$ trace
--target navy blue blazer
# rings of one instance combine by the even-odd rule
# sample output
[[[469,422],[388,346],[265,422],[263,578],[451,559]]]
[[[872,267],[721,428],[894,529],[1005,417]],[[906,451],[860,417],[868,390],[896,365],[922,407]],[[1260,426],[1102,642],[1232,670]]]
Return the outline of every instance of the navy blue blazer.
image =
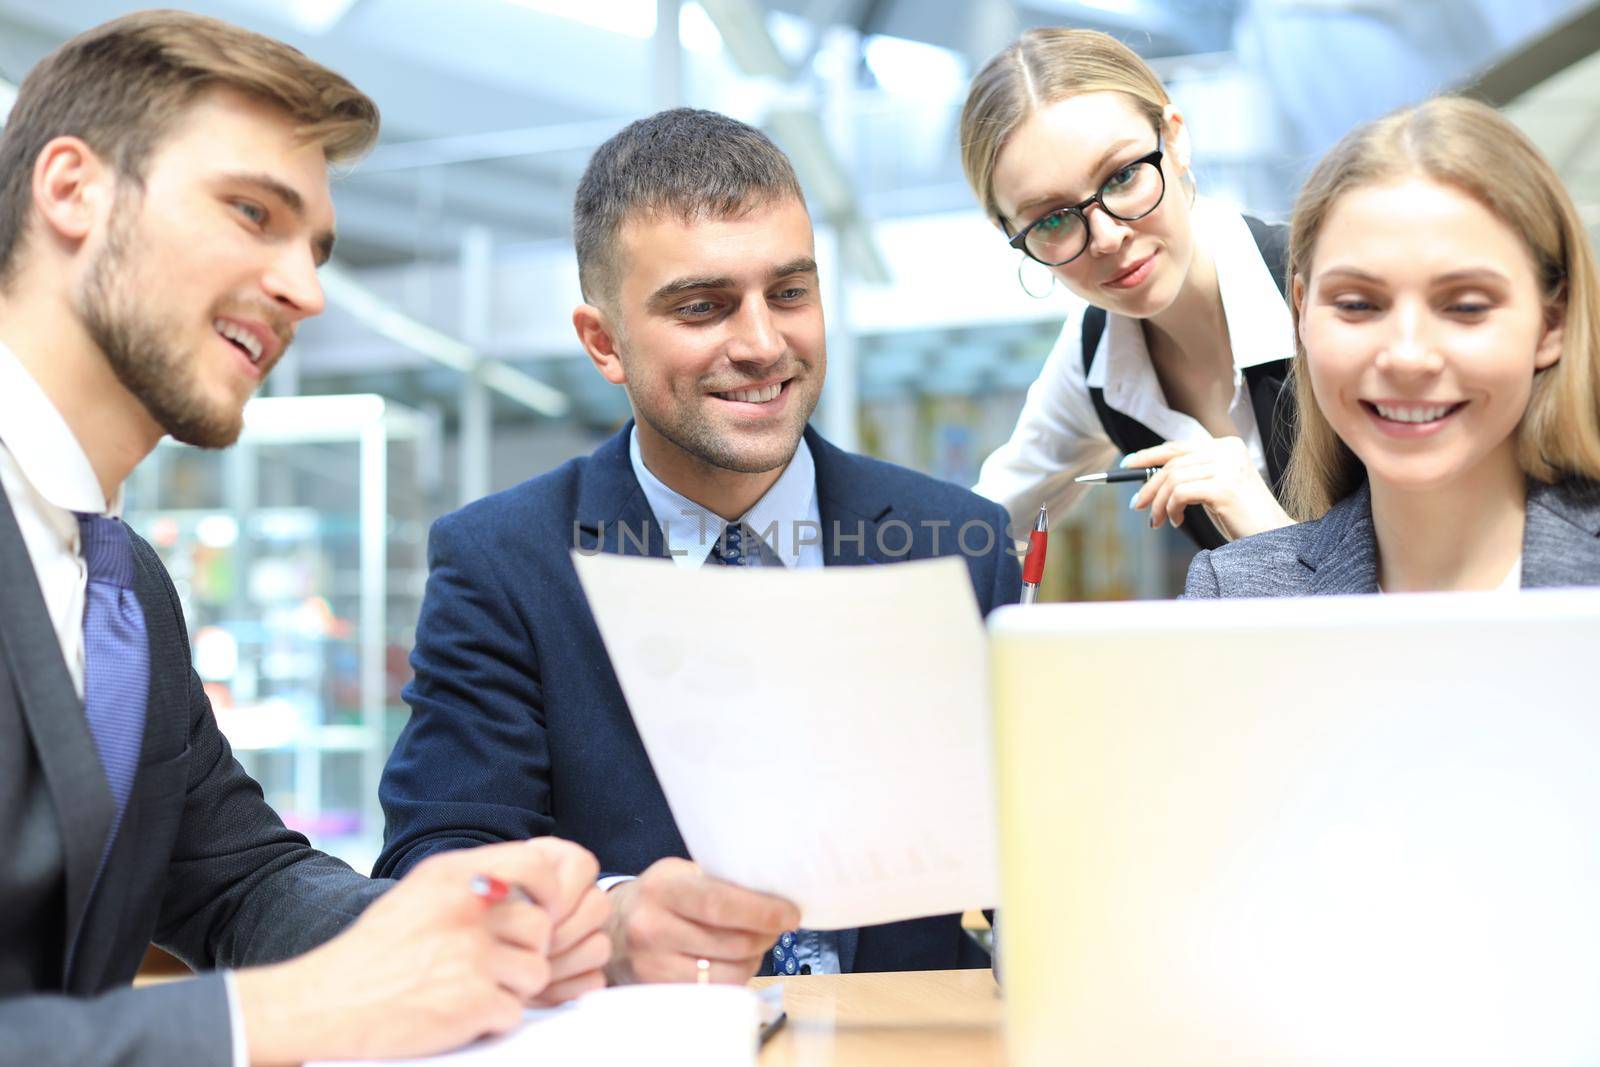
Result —
[[[387,825],[376,872],[397,877],[431,853],[483,843],[557,834],[594,851],[603,871],[636,875],[661,857],[689,856],[630,715],[570,559],[571,548],[666,557],[666,544],[628,460],[631,423],[592,454],[439,519],[430,532],[428,581],[411,660],[416,676],[403,692],[412,712],[391,756],[379,787]],[[965,556],[982,611],[1017,601],[1021,575],[1001,507],[949,483],[834,448],[808,427],[805,437],[815,461],[826,564],[859,565],[959,553],[957,533],[967,524]],[[847,968],[858,972],[987,966],[986,956],[964,936],[954,915],[867,928],[840,949]],[[811,665],[783,664],[781,647],[774,646],[775,661],[786,669],[808,669]]]

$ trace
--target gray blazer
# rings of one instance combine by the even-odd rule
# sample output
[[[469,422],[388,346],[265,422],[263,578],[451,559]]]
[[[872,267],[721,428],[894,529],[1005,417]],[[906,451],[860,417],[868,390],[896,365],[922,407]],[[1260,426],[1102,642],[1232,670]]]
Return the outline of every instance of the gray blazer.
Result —
[[[150,942],[157,942],[197,969],[273,962],[300,954],[336,934],[389,884],[362,878],[284,827],[254,782],[234,760],[191,665],[185,628],[172,582],[149,545],[134,536],[135,591],[146,619],[151,657],[147,720],[138,770],[119,833],[105,850],[114,803],[9,502],[0,489],[0,848],[0,1062],[40,1067],[219,1065],[232,1062],[224,985],[218,975],[135,990],[127,988]]]
[[[1198,553],[1190,565],[1184,595],[1186,599],[1330,595],[1378,592],[1377,553],[1368,485],[1364,482],[1359,490],[1333,506],[1322,518],[1252,536],[1219,548]],[[1522,588],[1600,585],[1600,483],[1571,478],[1557,485],[1529,482],[1522,562]]]

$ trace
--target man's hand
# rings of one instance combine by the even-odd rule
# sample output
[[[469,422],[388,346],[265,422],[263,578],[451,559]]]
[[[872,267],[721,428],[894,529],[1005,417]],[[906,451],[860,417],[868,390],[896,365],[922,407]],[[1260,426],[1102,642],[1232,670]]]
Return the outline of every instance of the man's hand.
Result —
[[[609,943],[601,929],[606,912],[595,901],[596,860],[584,849],[569,842],[546,838],[443,853],[428,858],[390,891],[375,901],[347,931],[312,952],[281,964],[238,971],[235,980],[251,1061],[260,1067],[324,1058],[387,1058],[425,1055],[459,1046],[483,1035],[506,1032],[519,1022],[525,1005],[553,1002],[599,984]],[[531,900],[517,896],[492,904],[471,893],[471,878],[488,874],[523,889]]]
[[[549,984],[534,1002],[541,1006],[551,1006],[606,986],[604,968],[611,956],[611,942],[605,926],[611,914],[610,901],[596,885],[598,866],[593,856],[586,850],[560,839],[542,838],[529,843],[532,847],[548,849],[558,871],[559,903],[547,905],[555,922],[549,951],[550,973]]]
[[[605,972],[611,983],[691,981],[697,978],[697,959],[708,960],[711,981],[740,985],[756,973],[766,952],[783,932],[794,928],[799,922],[799,910],[787,900],[742,888],[704,874],[692,861],[669,857],[653,864],[639,878],[616,886],[609,892],[610,916],[607,926],[612,946],[612,959]]]

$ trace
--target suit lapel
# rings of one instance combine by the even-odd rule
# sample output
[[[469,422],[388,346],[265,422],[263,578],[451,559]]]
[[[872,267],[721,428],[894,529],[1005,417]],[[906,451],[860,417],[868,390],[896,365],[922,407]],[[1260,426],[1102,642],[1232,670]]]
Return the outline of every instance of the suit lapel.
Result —
[[[830,444],[808,426],[804,434],[815,464],[825,566],[869,565],[886,562],[886,551],[879,533],[883,524],[892,520],[894,507],[884,494],[875,491],[874,480],[852,470],[853,458]],[[889,549],[899,549],[911,531],[886,531]]]
[[[621,430],[595,452],[586,465],[581,481],[573,533],[573,547],[584,553],[606,552],[669,559],[664,532],[657,521],[633,470],[629,452],[629,441],[634,422],[630,419]]]
[[[1372,525],[1369,487],[1364,481],[1358,491],[1337,504],[1318,522],[1316,537],[1300,556],[1301,563],[1312,571],[1309,590],[1310,595],[1378,593],[1377,555],[1374,530]]]
[[[188,636],[179,624],[179,616],[174,609],[159,560],[151,549],[129,530],[134,552],[134,591],[144,616],[149,648],[150,675],[141,763],[150,758],[147,754],[165,738],[165,732],[177,732],[181,737],[154,751],[181,751],[188,735],[189,688],[191,677],[188,650]],[[129,804],[130,810],[141,783],[136,776]]]
[[[0,488],[0,588],[7,591],[0,599],[0,641],[19,694],[21,708],[59,819],[66,874],[66,926],[63,953],[64,958],[82,922],[114,811],[114,803],[94,743],[49,617],[32,563],[5,492]]]
[[[1555,587],[1596,583],[1594,576],[1600,566],[1600,483],[1577,477],[1571,477],[1553,485],[1529,480],[1522,553],[1521,588]]]

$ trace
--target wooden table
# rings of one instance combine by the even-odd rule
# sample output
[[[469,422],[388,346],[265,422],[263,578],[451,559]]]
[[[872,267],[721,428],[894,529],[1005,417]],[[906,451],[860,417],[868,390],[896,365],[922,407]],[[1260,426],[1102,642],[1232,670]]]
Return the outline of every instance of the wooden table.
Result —
[[[998,989],[988,969],[830,975],[754,979],[752,988],[782,983],[788,1022],[763,1048],[758,1061],[761,1067],[954,1067],[1002,1067],[1001,1006]]]

